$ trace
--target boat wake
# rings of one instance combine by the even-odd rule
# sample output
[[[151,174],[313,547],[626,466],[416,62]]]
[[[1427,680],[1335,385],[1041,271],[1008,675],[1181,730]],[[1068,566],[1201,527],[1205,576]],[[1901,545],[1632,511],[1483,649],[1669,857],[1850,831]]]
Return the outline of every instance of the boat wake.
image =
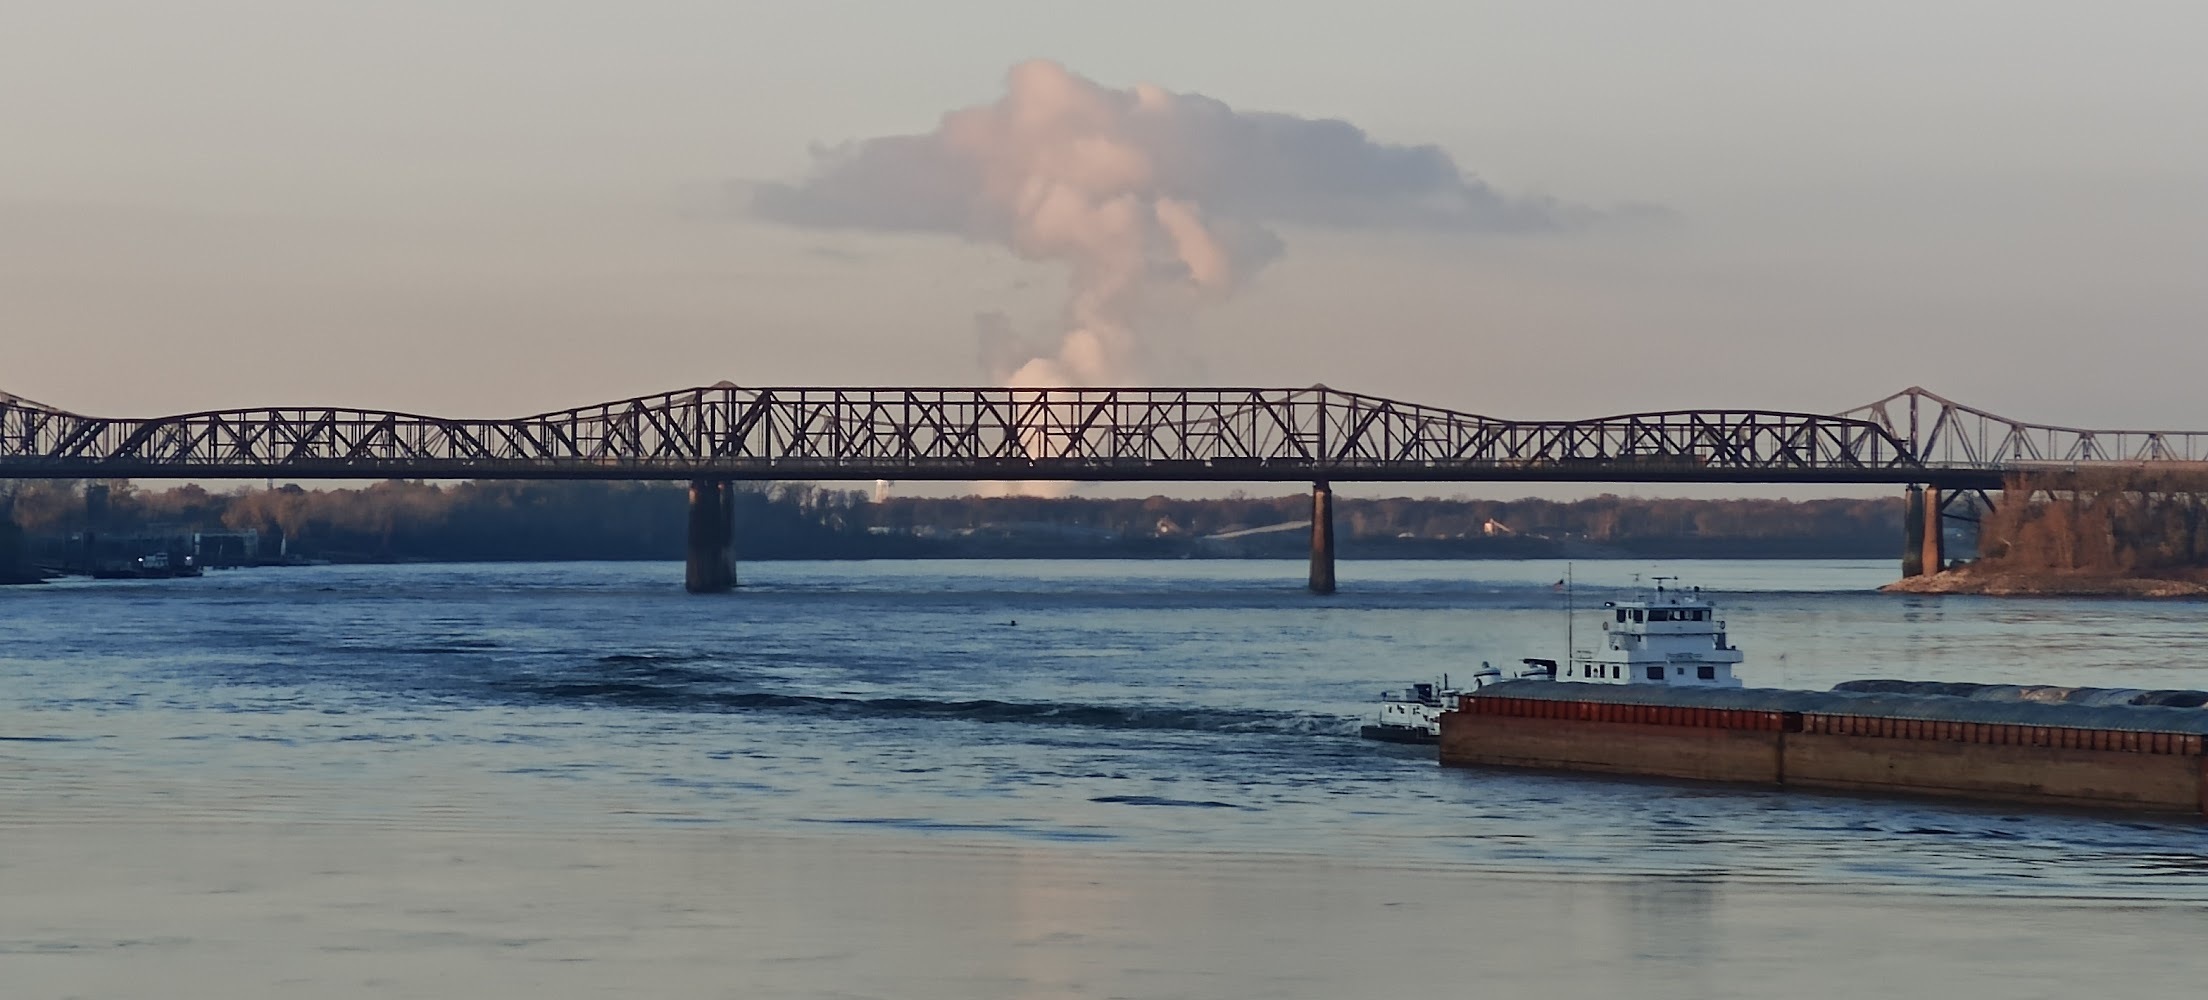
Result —
[[[510,694],[541,703],[578,703],[637,709],[706,712],[773,712],[855,719],[934,719],[975,723],[1048,725],[1117,730],[1240,733],[1327,736],[1356,736],[1357,720],[1334,715],[1236,709],[904,697],[849,697],[748,690],[716,690],[683,683],[657,683],[632,678],[531,684],[510,689]]]

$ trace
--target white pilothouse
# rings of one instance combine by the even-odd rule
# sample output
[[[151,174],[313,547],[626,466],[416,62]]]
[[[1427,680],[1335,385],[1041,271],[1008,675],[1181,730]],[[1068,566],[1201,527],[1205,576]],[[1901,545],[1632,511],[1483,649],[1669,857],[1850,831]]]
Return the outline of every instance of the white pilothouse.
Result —
[[[1742,687],[1742,681],[1734,675],[1734,667],[1743,661],[1743,653],[1729,643],[1726,624],[1699,588],[1666,588],[1676,577],[1657,577],[1654,597],[1604,603],[1603,646],[1592,651],[1575,649],[1554,679],[1562,681],[1702,687]]]
[[[1600,649],[1572,649],[1565,663],[1543,658],[1525,658],[1517,678],[1567,682],[1728,688],[1743,686],[1733,669],[1743,661],[1743,653],[1729,642],[1727,626],[1700,588],[1667,587],[1676,577],[1656,577],[1654,595],[1604,603],[1603,640]],[[1363,737],[1394,742],[1438,743],[1441,715],[1456,708],[1462,690],[1449,688],[1446,675],[1441,683],[1415,683],[1402,693],[1384,693],[1377,725],[1362,726]],[[1504,679],[1502,672],[1484,662],[1474,676],[1474,690]],[[1567,609],[1567,647],[1575,647],[1569,622],[1572,612]]]

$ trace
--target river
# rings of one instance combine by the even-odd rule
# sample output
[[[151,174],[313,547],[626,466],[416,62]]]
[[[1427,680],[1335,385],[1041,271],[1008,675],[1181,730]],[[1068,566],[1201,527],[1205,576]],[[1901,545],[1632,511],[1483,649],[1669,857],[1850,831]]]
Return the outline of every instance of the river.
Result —
[[[1635,914],[1686,905],[1704,934],[1736,917],[1746,942],[1803,914],[1772,902],[1805,892],[1854,901],[1866,923],[1815,932],[1875,936],[1880,898],[1935,925],[1938,908],[1981,899],[2030,929],[2024,906],[2154,915],[2197,932],[2208,903],[2208,832],[2197,822],[1435,766],[1430,750],[1371,744],[1354,735],[1381,690],[1564,648],[1564,564],[1543,562],[1343,562],[1340,595],[1306,595],[1295,562],[1095,562],[750,563],[738,594],[690,597],[673,564],[365,566],[226,571],[195,580],[64,584],[0,591],[0,830],[24,849],[0,858],[0,982],[12,965],[54,995],[118,995],[204,960],[213,995],[288,995],[271,979],[237,978],[201,936],[172,929],[142,894],[166,885],[181,927],[231,901],[233,931],[289,905],[306,912],[346,891],[316,873],[364,870],[395,921],[421,897],[389,888],[447,841],[507,862],[473,878],[507,901],[572,899],[599,856],[667,901],[699,890],[663,862],[709,853],[731,892],[778,894],[790,923],[829,937],[872,920],[768,879],[812,870],[822,900],[842,899],[855,872],[906,882],[924,910],[1004,917],[1004,934],[943,947],[985,956],[1022,938],[1021,905],[956,900],[1003,860],[1097,876],[1067,883],[1149,885],[1148,901],[1173,890],[1162,869],[1268,912],[1235,914],[1285,959],[1312,918],[1288,913],[1380,890],[1419,901],[1361,928],[1516,928],[1490,906],[1450,911],[1449,880],[1628,944],[1616,983],[1650,962],[1696,972],[1697,995],[1756,995],[1751,968],[1708,941],[1682,960],[1636,930]],[[1663,573],[1706,588],[1720,604],[1752,685],[1814,688],[1864,676],[2163,688],[2208,686],[2208,619],[2199,603],[1879,596],[1889,561],[1577,563],[1571,600],[1586,609]],[[869,974],[906,985],[880,995],[1340,995],[1319,972],[1273,989],[1208,990],[1137,977],[1067,940],[1069,971],[919,988],[879,951],[816,967],[745,960],[743,978],[777,987],[726,995],[848,996]],[[500,946],[464,936],[449,946],[459,978],[423,978],[421,996],[475,976],[510,985]],[[310,950],[368,933],[324,914],[268,932]],[[266,862],[290,877],[233,899],[217,874]],[[271,965],[324,988],[355,954]],[[1251,864],[1310,885],[1308,896],[1232,881]],[[1615,986],[1533,968],[1524,983],[1596,995]],[[103,969],[143,969],[104,994],[79,976],[102,954]],[[1134,927],[1123,945],[1144,964],[1173,946]],[[547,978],[551,993],[580,995],[587,978]],[[455,933],[497,936],[477,920],[453,917]],[[527,919],[507,917],[501,933],[532,941]],[[922,934],[917,912],[888,938]],[[2192,977],[2200,959],[2152,973]],[[950,858],[923,876],[907,861]]]

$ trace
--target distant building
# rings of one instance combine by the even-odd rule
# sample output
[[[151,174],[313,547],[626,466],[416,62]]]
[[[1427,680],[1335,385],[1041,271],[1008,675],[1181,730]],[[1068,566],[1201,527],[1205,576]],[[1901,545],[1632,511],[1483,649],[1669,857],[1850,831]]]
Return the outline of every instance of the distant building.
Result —
[[[260,561],[260,536],[257,530],[250,529],[237,532],[198,532],[191,535],[192,552],[200,566],[214,567],[252,565]]]

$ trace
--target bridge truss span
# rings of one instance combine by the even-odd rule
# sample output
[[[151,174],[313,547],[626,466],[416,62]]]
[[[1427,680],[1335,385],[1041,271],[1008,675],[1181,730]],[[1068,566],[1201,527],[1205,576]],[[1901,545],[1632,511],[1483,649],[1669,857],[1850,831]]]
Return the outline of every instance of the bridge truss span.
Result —
[[[1509,481],[1901,483],[1951,474],[1925,465],[1891,426],[1861,417],[1754,410],[1669,411],[1573,421],[1513,421],[1327,389],[815,387],[747,388],[723,384],[505,420],[458,419],[359,409],[279,408],[203,412],[145,419],[94,418],[0,395],[0,478],[478,478],[1195,481]],[[1965,470],[1973,486],[1987,475]]]
[[[2148,466],[2197,472],[2208,471],[2208,431],[2100,430],[2018,421],[1949,399],[1919,387],[1913,387],[1871,403],[1842,412],[1843,417],[1868,421],[1902,442],[1929,466],[1950,469],[1987,469],[2015,472],[2042,471],[2065,472],[2091,468]]]

